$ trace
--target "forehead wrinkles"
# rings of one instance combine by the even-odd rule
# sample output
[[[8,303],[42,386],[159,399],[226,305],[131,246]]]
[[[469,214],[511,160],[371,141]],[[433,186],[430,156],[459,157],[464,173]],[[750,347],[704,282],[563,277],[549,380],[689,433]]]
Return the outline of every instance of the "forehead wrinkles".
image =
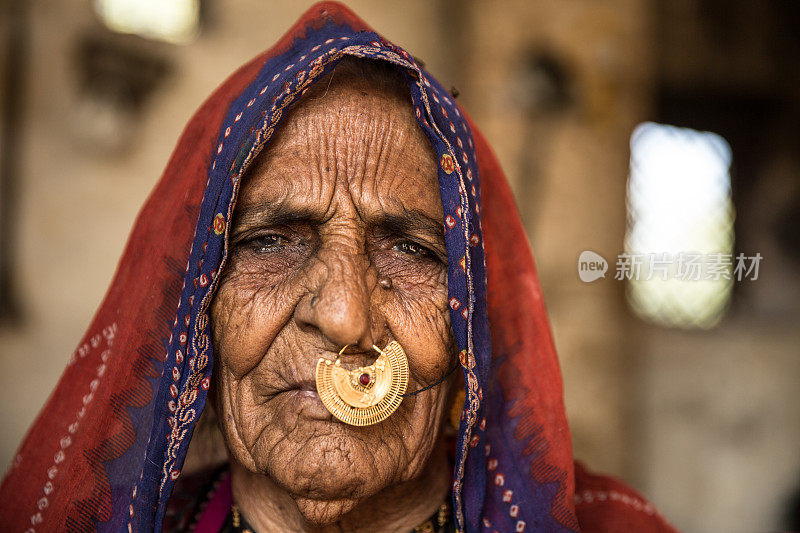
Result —
[[[325,220],[351,218],[351,223],[383,211],[401,211],[406,208],[419,210],[434,218],[441,217],[435,154],[415,119],[410,103],[395,95],[381,93],[370,86],[356,81],[346,86],[333,87],[323,96],[309,98],[293,110],[244,183],[240,205],[281,203],[314,211]]]
[[[293,137],[303,143],[309,168],[314,174],[313,181],[321,183],[315,188],[328,194],[331,208],[349,208],[357,211],[379,209],[386,203],[403,204],[409,193],[402,188],[408,188],[411,176],[432,168],[435,177],[435,165],[430,161],[425,165],[418,160],[430,149],[412,114],[410,104],[394,97],[372,94],[356,88],[343,88],[310,103],[296,119]]]

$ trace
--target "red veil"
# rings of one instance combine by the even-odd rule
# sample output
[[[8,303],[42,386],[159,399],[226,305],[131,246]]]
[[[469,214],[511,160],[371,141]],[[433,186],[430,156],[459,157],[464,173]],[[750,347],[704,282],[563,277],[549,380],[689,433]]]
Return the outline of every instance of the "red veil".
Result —
[[[206,311],[227,252],[227,224],[235,202],[240,177],[271,136],[289,105],[316,79],[324,75],[344,54],[390,61],[405,71],[419,122],[440,159],[439,178],[445,215],[450,303],[466,391],[452,484],[454,512],[458,529],[470,531],[673,531],[648,501],[617,480],[590,474],[573,462],[569,431],[564,412],[561,377],[533,259],[506,179],[488,143],[446,91],[404,51],[385,40],[341,4],[325,2],[310,8],[276,45],[239,69],[211,95],[187,125],[162,177],[138,217],[108,293],[52,395],[25,438],[0,488],[0,525],[5,531],[148,530],[158,528],[208,390],[213,358]]]

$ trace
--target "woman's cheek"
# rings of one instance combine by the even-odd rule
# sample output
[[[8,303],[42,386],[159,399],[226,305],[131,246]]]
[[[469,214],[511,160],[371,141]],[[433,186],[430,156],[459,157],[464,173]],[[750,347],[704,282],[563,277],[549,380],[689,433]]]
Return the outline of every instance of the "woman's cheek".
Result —
[[[400,343],[404,346],[411,360],[412,374],[417,373],[416,381],[420,383],[430,383],[440,378],[450,365],[452,340],[449,311],[447,304],[446,274],[444,267],[430,268],[420,270],[406,269],[404,273],[392,279],[393,285],[392,297],[386,312],[390,327]]]
[[[212,330],[215,345],[222,363],[237,377],[241,377],[258,365],[284,322],[281,318],[289,313],[283,308],[288,305],[289,299],[286,293],[285,273],[277,274],[272,273],[251,261],[243,261],[233,257],[226,274],[222,279],[212,307]]]
[[[389,278],[392,282],[392,287],[406,299],[410,300],[429,301],[437,305],[446,305],[447,277],[446,265],[434,259],[403,254],[389,250],[382,250],[371,254],[371,260],[380,278]]]
[[[415,326],[426,330],[435,329],[441,334],[444,326],[449,327],[450,317],[448,312],[446,274],[444,267],[435,267],[416,272],[412,270],[406,271],[393,280],[394,293],[395,298],[411,317],[415,318]]]

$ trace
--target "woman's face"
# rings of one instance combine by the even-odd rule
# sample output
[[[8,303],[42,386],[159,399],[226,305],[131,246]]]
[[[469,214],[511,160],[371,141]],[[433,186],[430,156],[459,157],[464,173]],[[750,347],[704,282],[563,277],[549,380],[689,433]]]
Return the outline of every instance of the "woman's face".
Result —
[[[250,471],[264,474],[293,496],[302,509],[303,502],[342,499],[357,501],[395,484],[412,479],[422,472],[438,437],[448,389],[446,383],[404,400],[396,412],[383,422],[367,427],[350,427],[333,418],[320,401],[315,388],[315,366],[319,357],[334,359],[344,344],[352,344],[342,362],[348,368],[368,364],[376,358],[371,348],[396,339],[408,354],[410,371],[409,392],[442,378],[453,363],[454,345],[447,304],[446,254],[435,155],[415,120],[410,104],[395,94],[354,78],[337,82],[313,94],[294,110],[242,185],[231,232],[228,261],[211,310],[217,365],[215,369],[216,407],[232,458]]]

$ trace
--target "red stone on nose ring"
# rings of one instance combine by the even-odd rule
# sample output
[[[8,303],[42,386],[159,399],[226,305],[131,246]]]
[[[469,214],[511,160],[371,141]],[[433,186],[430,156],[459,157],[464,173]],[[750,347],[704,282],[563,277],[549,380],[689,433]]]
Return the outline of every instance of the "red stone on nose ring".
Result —
[[[364,373],[359,377],[359,381],[362,386],[366,386],[370,384],[371,379],[368,373]]]

